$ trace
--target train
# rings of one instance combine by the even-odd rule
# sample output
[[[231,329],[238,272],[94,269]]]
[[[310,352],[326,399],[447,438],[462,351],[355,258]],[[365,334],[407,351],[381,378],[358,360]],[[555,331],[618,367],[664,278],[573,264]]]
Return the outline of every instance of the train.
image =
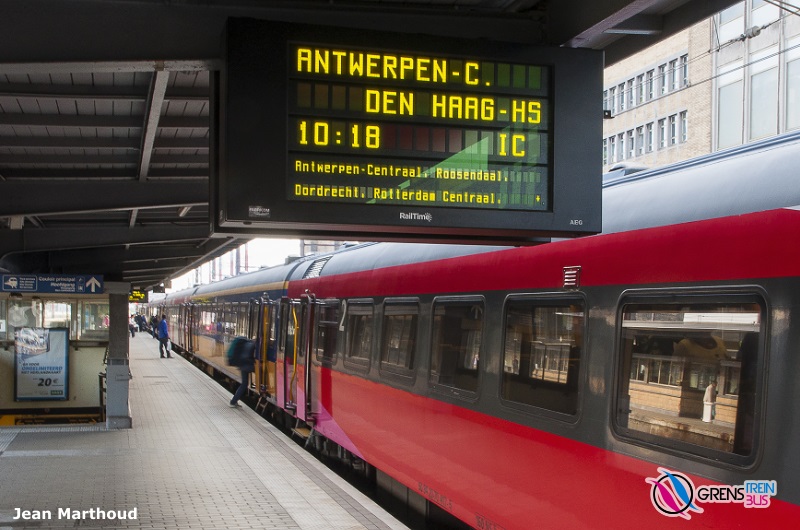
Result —
[[[241,334],[256,340],[258,358],[250,387],[255,408],[305,441],[306,446],[360,468],[398,511],[483,530],[545,528],[634,528],[663,527],[744,528],[796,526],[800,515],[800,408],[791,405],[800,401],[800,191],[792,166],[800,155],[800,132],[653,170],[612,172],[604,180],[603,234],[525,247],[365,243],[167,295],[153,310],[168,315],[174,349],[213,373],[237,380],[236,369],[225,364],[224,351],[232,338]]]

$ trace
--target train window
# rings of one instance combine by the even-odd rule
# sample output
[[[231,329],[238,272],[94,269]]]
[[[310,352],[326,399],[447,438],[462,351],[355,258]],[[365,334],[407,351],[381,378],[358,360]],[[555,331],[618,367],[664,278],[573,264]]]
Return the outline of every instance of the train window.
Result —
[[[413,370],[416,347],[417,328],[419,309],[416,303],[411,304],[387,303],[384,308],[381,346],[381,370],[407,375]]]
[[[577,414],[579,366],[583,348],[584,308],[583,302],[579,300],[567,300],[527,299],[509,299],[506,309],[502,390],[503,399],[567,414]]]
[[[752,460],[755,438],[754,427],[755,423],[757,375],[761,358],[761,338],[765,311],[763,301],[756,297],[737,296],[729,301],[715,302],[696,301],[661,303],[627,303],[622,306],[620,386],[616,424],[623,433],[636,438],[700,455],[742,464]]]
[[[338,320],[339,318],[339,304],[337,300],[321,302],[318,306],[316,335],[314,345],[317,360],[329,364],[335,362]]]
[[[431,351],[431,360],[430,379],[431,383],[474,392],[478,390],[478,374],[482,336],[484,305],[483,300],[458,300],[456,301],[438,301],[434,303],[433,314],[433,339]]]
[[[368,366],[372,347],[374,305],[370,303],[358,303],[350,301],[347,306],[345,319],[345,356],[344,360],[346,365]]]

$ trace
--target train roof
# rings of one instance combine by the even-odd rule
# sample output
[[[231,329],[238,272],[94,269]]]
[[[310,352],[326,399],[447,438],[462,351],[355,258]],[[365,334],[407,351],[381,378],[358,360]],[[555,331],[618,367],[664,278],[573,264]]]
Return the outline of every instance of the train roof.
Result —
[[[800,131],[653,169],[629,171],[623,168],[604,175],[603,194],[603,233],[613,233],[729,216],[800,205],[800,189],[793,172],[793,164],[800,160]],[[362,270],[371,270],[491,252],[510,248],[502,246],[409,243],[364,243],[326,254],[309,256],[293,262],[237,276],[170,295],[171,301],[177,301],[252,292],[255,288],[273,288],[281,282],[327,276]]]
[[[800,205],[800,186],[795,175],[800,155],[800,131],[798,131],[654,169],[634,172],[619,172],[605,176],[603,190],[603,234],[741,214]]]
[[[308,269],[294,271],[290,280],[304,279],[323,275],[323,269],[325,276],[350,272],[354,270],[367,270],[436,260],[488,252],[508,248],[499,246],[458,245],[452,244],[398,243],[367,243],[326,255],[318,256]]]

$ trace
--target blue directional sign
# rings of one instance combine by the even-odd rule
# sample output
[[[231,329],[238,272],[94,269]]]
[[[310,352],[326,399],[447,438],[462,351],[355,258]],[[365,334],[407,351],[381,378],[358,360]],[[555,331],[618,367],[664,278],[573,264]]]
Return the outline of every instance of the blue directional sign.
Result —
[[[103,275],[36,275],[14,274],[3,274],[0,286],[0,292],[37,293],[68,294],[98,294],[104,292]]]

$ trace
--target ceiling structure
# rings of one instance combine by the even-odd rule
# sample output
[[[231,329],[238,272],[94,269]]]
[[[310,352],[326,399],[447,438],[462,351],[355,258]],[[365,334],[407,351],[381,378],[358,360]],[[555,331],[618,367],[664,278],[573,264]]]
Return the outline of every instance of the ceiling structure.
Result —
[[[209,179],[214,156],[209,144],[212,88],[222,64],[222,30],[228,16],[245,16],[299,22],[467,37],[498,38],[515,42],[605,50],[606,64],[614,63],[733,4],[734,0],[321,0],[311,1],[249,0],[4,0],[0,36],[0,269],[15,273],[74,274],[104,274],[106,281],[130,282],[133,288],[151,289],[241,245],[248,238],[210,234]]]

